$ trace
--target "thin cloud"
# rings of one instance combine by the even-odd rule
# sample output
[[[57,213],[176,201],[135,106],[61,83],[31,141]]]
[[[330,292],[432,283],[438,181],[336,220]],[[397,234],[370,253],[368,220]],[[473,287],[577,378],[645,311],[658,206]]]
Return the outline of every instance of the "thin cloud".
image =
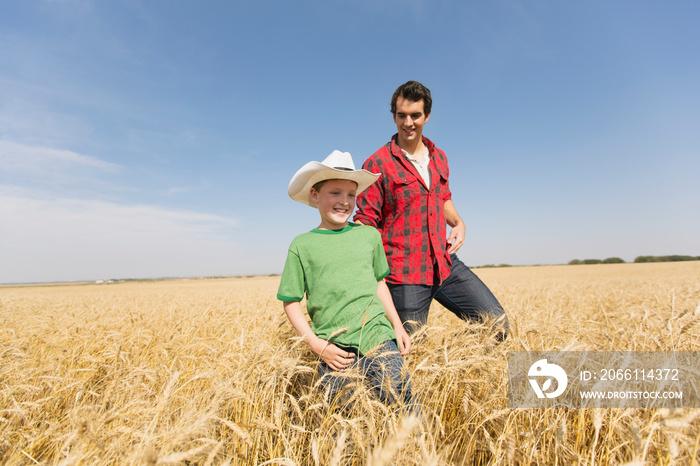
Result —
[[[88,168],[111,173],[117,172],[122,168],[120,165],[105,161],[98,158],[67,150],[36,146],[32,146],[0,139],[0,163],[5,173],[36,174],[42,174],[68,171],[77,167]]]
[[[167,209],[149,205],[124,205],[96,200],[40,198],[21,195],[16,190],[0,190],[0,218],[6,219],[0,225],[0,258],[4,266],[0,272],[0,283],[32,281],[75,280],[122,276],[128,277],[188,276],[192,274],[220,274],[232,269],[240,254],[240,248],[233,239],[238,223],[235,219],[192,211]]]
[[[3,226],[4,233],[18,239],[22,238],[43,237],[46,231],[77,238],[84,237],[97,237],[112,240],[122,240],[155,239],[167,236],[217,236],[237,226],[236,220],[215,215],[184,210],[175,210],[149,205],[124,205],[99,200],[69,199],[58,199],[5,195],[0,194],[0,216],[8,220]]]

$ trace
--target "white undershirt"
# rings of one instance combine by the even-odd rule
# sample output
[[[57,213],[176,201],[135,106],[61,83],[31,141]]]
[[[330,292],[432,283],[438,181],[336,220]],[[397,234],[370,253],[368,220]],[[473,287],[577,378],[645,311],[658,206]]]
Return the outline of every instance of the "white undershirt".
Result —
[[[406,151],[402,149],[404,155],[415,167],[423,179],[428,189],[430,189],[430,174],[429,167],[430,158],[428,148],[424,146],[423,158],[422,162],[418,162],[415,158],[411,157]]]

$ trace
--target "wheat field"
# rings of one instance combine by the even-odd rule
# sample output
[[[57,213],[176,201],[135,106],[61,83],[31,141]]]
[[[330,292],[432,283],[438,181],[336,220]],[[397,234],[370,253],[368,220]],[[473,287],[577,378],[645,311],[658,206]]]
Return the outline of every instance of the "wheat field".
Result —
[[[510,409],[507,400],[507,351],[538,350],[700,350],[700,262],[520,267],[475,270],[503,304],[511,322],[511,336],[498,345],[484,326],[464,323],[435,303],[428,322],[405,361],[422,414],[421,418],[384,407],[360,386],[345,409],[329,408],[316,384],[316,360],[294,332],[275,296],[279,277],[0,287],[0,461],[4,464],[84,465],[224,464],[241,465],[409,464],[424,465],[471,464],[652,464],[700,464],[700,409]]]

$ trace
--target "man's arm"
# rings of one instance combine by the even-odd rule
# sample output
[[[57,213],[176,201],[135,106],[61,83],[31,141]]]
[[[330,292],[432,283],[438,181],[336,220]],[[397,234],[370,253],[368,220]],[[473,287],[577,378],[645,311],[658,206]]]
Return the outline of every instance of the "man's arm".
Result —
[[[404,355],[408,354],[411,346],[410,338],[405,330],[396,310],[389,290],[384,279],[381,279],[378,283],[377,295],[384,307],[388,319],[391,323],[396,333],[400,354]]]
[[[444,202],[444,211],[446,222],[452,228],[447,242],[450,243],[450,248],[448,249],[448,253],[453,254],[464,244],[466,233],[466,227],[463,221],[459,215],[451,199]]]
[[[349,366],[354,360],[354,355],[339,348],[331,342],[320,338],[314,334],[305,316],[300,302],[295,301],[293,302],[283,302],[284,309],[292,325],[299,334],[303,337],[309,348],[327,364],[332,370],[342,370]]]
[[[384,190],[380,180],[373,183],[364,191],[357,196],[356,204],[357,210],[354,215],[354,223],[365,225],[369,225],[377,228],[381,220],[381,214],[384,201]],[[380,171],[371,158],[364,163],[362,168],[374,173],[379,173]]]

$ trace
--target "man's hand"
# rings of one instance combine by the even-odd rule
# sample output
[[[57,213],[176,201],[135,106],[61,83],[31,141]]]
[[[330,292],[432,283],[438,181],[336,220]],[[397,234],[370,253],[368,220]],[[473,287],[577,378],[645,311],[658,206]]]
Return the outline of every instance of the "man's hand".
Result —
[[[458,213],[451,199],[444,202],[444,211],[446,222],[452,229],[448,238],[448,242],[450,246],[447,253],[451,254],[455,253],[464,243],[466,232],[466,227]]]
[[[464,243],[465,238],[466,234],[466,228],[465,223],[461,222],[456,225],[452,227],[450,234],[448,238],[448,242],[450,246],[447,253],[451,254],[455,253]]]

